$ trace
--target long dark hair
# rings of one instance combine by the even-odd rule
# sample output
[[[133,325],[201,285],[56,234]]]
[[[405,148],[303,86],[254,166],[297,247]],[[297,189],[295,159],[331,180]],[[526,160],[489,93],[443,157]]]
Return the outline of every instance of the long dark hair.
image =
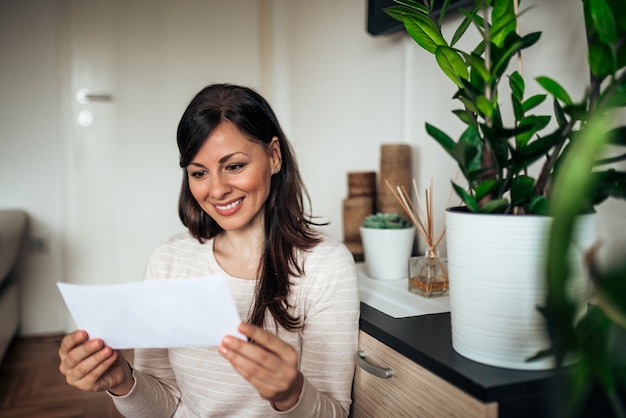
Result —
[[[222,228],[199,206],[190,191],[186,169],[203,144],[221,122],[228,121],[234,125],[250,140],[268,146],[273,137],[278,137],[282,159],[281,170],[272,176],[270,192],[265,204],[265,236],[264,249],[258,272],[255,300],[248,322],[260,326],[264,326],[266,310],[270,312],[275,322],[290,331],[301,327],[300,320],[289,313],[288,297],[290,290],[290,276],[299,277],[304,274],[304,267],[298,260],[298,250],[308,251],[320,241],[320,237],[312,228],[317,225],[305,210],[305,201],[310,208],[310,200],[301,178],[293,151],[271,107],[261,95],[246,87],[227,84],[214,84],[204,88],[194,97],[183,114],[178,126],[177,139],[183,176],[179,202],[179,217],[192,235],[201,242],[214,237],[223,232]]]

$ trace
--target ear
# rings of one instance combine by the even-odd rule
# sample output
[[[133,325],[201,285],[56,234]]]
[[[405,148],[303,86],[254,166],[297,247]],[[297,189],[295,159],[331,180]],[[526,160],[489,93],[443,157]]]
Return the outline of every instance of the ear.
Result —
[[[274,136],[269,145],[269,152],[271,160],[272,166],[272,172],[275,174],[279,172],[281,168],[282,164],[282,156],[280,148],[280,143],[278,137]]]

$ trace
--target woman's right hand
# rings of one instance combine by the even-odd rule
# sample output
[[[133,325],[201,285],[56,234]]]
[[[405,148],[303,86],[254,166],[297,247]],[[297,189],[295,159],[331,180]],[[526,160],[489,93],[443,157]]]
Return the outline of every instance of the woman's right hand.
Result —
[[[120,351],[114,350],[99,339],[89,339],[88,334],[82,330],[78,330],[67,335],[63,338],[59,350],[59,354],[61,361],[59,370],[66,378],[67,383],[81,390],[88,391],[100,391],[107,390],[114,395],[123,396],[130,392],[134,384],[131,367]]]

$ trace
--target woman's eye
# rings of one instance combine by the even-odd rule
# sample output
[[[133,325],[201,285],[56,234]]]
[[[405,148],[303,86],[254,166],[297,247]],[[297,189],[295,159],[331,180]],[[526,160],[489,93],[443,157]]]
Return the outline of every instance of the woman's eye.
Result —
[[[205,176],[206,175],[206,171],[202,170],[197,170],[199,171],[193,171],[190,173],[191,177],[196,178],[201,178]]]
[[[237,172],[241,170],[244,166],[245,165],[241,163],[238,163],[234,164],[230,164],[226,166],[226,171],[231,172]]]

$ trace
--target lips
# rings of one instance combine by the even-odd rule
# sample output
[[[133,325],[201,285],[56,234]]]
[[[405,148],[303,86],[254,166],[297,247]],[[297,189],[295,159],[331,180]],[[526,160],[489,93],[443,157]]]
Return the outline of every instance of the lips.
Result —
[[[225,204],[215,204],[213,205],[217,212],[221,215],[225,216],[230,215],[238,211],[243,200],[243,198],[239,198],[241,199],[237,199]]]

